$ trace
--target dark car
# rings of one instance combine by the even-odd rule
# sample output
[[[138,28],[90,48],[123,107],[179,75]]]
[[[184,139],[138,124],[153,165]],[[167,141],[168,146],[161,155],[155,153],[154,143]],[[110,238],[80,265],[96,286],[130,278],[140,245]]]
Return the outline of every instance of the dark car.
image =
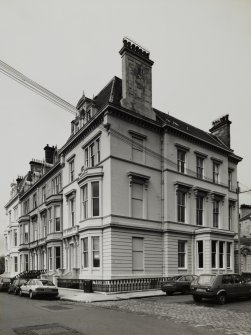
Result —
[[[251,281],[251,273],[249,272],[242,272],[241,276],[243,280],[247,282]]]
[[[27,280],[22,278],[17,278],[19,279],[15,279],[10,285],[8,291],[9,295],[10,293],[14,293],[15,295],[19,294],[20,288],[20,287],[26,283],[27,283]]]
[[[167,295],[171,295],[175,292],[179,292],[184,293],[190,292],[190,287],[191,283],[198,277],[195,275],[185,275],[181,276],[177,279],[168,281],[164,284],[161,287],[162,291],[166,292]]]
[[[244,280],[240,275],[236,274],[221,274],[217,275],[211,274],[201,274],[198,278],[191,286],[191,290],[193,295],[194,302],[200,302],[204,298],[212,299],[216,300],[218,304],[225,304],[228,298],[251,297],[251,283]]]
[[[11,278],[4,277],[0,277],[0,291],[8,291],[11,281]]]

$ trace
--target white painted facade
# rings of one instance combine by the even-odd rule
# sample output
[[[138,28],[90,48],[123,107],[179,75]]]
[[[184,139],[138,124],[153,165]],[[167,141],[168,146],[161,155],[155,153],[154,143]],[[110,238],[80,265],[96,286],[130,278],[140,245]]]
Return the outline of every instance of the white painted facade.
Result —
[[[173,118],[165,119],[162,113],[153,109],[151,105],[151,67],[153,63],[148,56],[136,53],[125,44],[121,51],[123,62],[123,76],[122,81],[116,77],[92,100],[82,97],[78,105],[79,114],[72,124],[72,135],[61,149],[54,152],[54,165],[33,182],[29,188],[22,188],[19,195],[19,205],[22,211],[19,217],[19,230],[23,232],[18,251],[19,260],[27,254],[29,258],[29,269],[46,269],[49,275],[56,274],[62,278],[103,280],[145,278],[159,278],[182,273],[234,272],[235,268],[234,256],[237,233],[237,196],[235,191],[237,186],[237,164],[241,159],[226,145],[214,136],[204,132]],[[213,127],[219,127],[231,124],[226,116]],[[25,224],[30,228],[28,242],[24,240]],[[54,181],[60,174],[60,186],[56,190]],[[28,211],[23,210],[28,200],[31,206]],[[34,194],[38,200],[34,206]],[[20,266],[20,271],[26,270]],[[213,176],[218,179],[213,181]]]

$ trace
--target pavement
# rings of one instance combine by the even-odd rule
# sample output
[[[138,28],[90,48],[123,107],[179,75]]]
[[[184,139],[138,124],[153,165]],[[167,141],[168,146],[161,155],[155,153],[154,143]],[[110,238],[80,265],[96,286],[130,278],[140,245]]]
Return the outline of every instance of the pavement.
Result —
[[[115,301],[133,299],[138,298],[152,297],[165,295],[164,291],[158,290],[154,290],[140,291],[120,293],[107,293],[99,292],[87,293],[82,290],[76,289],[58,288],[59,290],[59,294],[60,300],[78,302],[89,303],[94,302]]]

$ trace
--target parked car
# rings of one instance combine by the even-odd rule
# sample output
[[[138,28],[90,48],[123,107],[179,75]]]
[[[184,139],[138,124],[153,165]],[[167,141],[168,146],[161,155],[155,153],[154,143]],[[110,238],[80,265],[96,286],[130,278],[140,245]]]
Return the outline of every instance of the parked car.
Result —
[[[168,281],[161,286],[162,291],[166,292],[167,295],[171,295],[175,292],[179,292],[184,293],[190,292],[190,287],[191,283],[198,277],[195,275],[185,275],[181,276],[177,279],[172,279]]]
[[[8,291],[11,281],[11,278],[4,277],[0,277],[0,291]]]
[[[9,295],[10,293],[14,293],[15,295],[19,294],[20,288],[20,287],[26,283],[27,283],[27,280],[22,278],[17,278],[19,279],[15,279],[10,285],[8,291]]]
[[[57,297],[58,295],[58,289],[51,281],[44,279],[31,279],[25,284],[20,287],[19,295],[21,296],[25,295],[29,295],[30,299],[40,296]]]
[[[217,275],[211,274],[201,274],[198,278],[191,286],[191,290],[193,295],[194,302],[200,302],[203,298],[214,299],[220,304],[225,304],[228,298],[251,297],[251,282],[246,282],[240,275],[236,274],[221,274]]]
[[[247,282],[251,281],[251,273],[249,272],[242,272],[241,275],[242,279]]]

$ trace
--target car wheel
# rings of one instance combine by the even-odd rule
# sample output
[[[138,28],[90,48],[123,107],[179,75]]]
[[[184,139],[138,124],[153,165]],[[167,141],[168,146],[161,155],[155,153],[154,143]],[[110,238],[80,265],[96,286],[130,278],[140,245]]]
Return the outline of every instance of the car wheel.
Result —
[[[226,302],[226,294],[224,293],[220,293],[217,297],[217,303],[221,305],[224,305]]]
[[[20,288],[19,295],[21,298],[23,295],[22,290]]]
[[[33,299],[34,297],[34,295],[32,291],[30,291],[29,294],[30,299]]]
[[[194,302],[201,302],[202,300],[203,299],[199,296],[197,296],[193,295],[193,298]]]
[[[189,293],[189,288],[185,287],[183,287],[181,292],[184,294],[185,294]]]
[[[167,297],[168,296],[170,296],[174,293],[172,292],[166,292]]]

